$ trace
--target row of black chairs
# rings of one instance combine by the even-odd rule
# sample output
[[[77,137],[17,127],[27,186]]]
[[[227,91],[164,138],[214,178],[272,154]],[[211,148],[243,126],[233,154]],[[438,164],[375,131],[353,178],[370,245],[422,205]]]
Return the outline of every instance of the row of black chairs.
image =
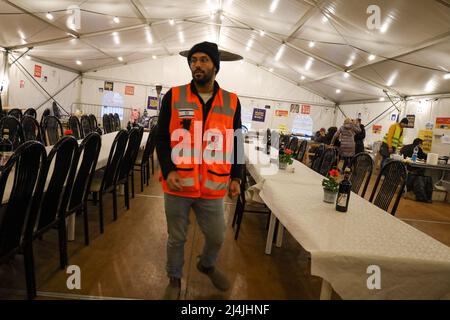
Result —
[[[66,218],[75,213],[82,215],[84,222],[84,244],[89,245],[88,213],[87,208],[88,195],[92,193],[94,199],[99,198],[100,233],[104,233],[103,212],[103,196],[107,193],[113,193],[113,218],[117,220],[117,186],[125,185],[125,205],[129,209],[129,177],[133,175],[133,169],[138,157],[143,132],[143,128],[132,128],[129,132],[121,129],[117,134],[112,145],[106,166],[99,174],[95,172],[101,145],[101,136],[95,132],[88,134],[79,145],[74,137],[66,136],[58,141],[47,156],[44,146],[36,141],[28,141],[20,145],[0,172],[0,200],[5,204],[0,212],[0,263],[7,262],[17,254],[24,254],[25,271],[28,299],[36,297],[33,255],[33,241],[48,231],[57,228],[59,237],[60,266],[63,270],[68,264]],[[148,137],[142,157],[148,157],[154,141],[155,130]],[[10,172],[14,172],[12,188],[8,199],[3,198]],[[142,158],[139,163],[147,163]],[[134,187],[131,195],[134,197]]]

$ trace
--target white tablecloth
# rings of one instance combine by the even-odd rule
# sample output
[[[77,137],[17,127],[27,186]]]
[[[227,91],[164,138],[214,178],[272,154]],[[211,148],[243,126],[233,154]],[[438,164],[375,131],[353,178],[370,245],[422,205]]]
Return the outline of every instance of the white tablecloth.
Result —
[[[335,211],[334,205],[323,202],[322,177],[297,161],[295,173],[281,171],[273,175],[261,174],[260,164],[250,163],[246,167],[258,183],[259,195],[279,221],[302,246],[306,250],[311,253],[311,273],[328,281],[336,292],[344,299],[437,299],[450,298],[450,248],[375,206],[352,192],[347,214]],[[381,273],[381,289],[368,289],[367,280],[371,275],[367,269],[371,265],[379,266]],[[247,157],[251,148],[246,150]],[[259,155],[262,159],[266,155]]]

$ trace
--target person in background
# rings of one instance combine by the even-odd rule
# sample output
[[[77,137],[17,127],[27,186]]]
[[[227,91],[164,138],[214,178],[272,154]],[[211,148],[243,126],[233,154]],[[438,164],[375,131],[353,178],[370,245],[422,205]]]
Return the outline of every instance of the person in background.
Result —
[[[326,129],[325,128],[321,128],[320,130],[316,132],[314,137],[314,141],[320,143],[324,143],[326,133]]]
[[[325,135],[323,143],[330,145],[335,133],[337,132],[338,128],[336,127],[332,127],[328,128],[326,135]],[[337,143],[337,140],[336,141]]]
[[[395,123],[391,125],[388,132],[384,136],[382,144],[380,148],[380,153],[383,159],[380,167],[383,167],[386,159],[390,158],[390,155],[395,153],[397,149],[402,147],[403,139],[404,127],[408,126],[408,118],[403,118],[399,123]]]
[[[339,153],[344,162],[342,169],[344,171],[346,167],[350,165],[351,158],[355,155],[355,134],[361,132],[361,130],[357,122],[349,118],[346,118],[343,125],[338,130],[334,135],[331,142],[332,146],[338,138],[340,140]]]
[[[356,133],[354,138],[355,140],[355,154],[357,154],[363,152],[364,152],[365,148],[364,147],[364,140],[366,136],[365,130],[365,126],[361,124],[361,119],[357,118],[356,121],[359,126],[361,130],[359,133]]]
[[[422,160],[426,160],[427,158],[427,154],[423,152],[422,146],[423,142],[423,140],[419,138],[415,138],[412,144],[405,145],[400,151],[400,154],[405,158],[411,158],[413,155],[415,147],[418,147],[418,151],[417,158]]]

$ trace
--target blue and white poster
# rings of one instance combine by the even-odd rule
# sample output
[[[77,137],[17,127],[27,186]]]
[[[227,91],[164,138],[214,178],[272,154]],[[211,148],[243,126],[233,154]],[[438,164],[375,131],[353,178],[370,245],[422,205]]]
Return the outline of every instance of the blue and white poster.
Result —
[[[156,110],[157,110],[158,106],[158,99],[157,97],[149,96],[148,97],[148,102],[147,109]]]
[[[253,112],[252,121],[263,122],[265,122],[266,109],[262,109],[254,108]]]

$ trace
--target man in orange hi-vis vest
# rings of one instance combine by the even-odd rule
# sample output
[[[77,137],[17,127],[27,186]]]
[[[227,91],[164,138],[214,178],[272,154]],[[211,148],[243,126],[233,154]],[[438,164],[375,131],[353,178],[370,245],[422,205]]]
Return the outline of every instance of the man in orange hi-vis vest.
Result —
[[[222,89],[214,79],[220,68],[220,55],[216,43],[202,42],[192,47],[188,55],[188,61],[193,79],[189,84],[172,88],[164,95],[158,121],[156,136],[156,148],[161,168],[160,179],[164,193],[166,219],[168,228],[167,259],[166,271],[170,280],[165,292],[164,299],[179,299],[181,286],[182,271],[184,263],[184,249],[189,221],[189,214],[191,207],[196,215],[196,219],[205,237],[205,245],[202,253],[198,258],[197,269],[208,276],[216,288],[223,291],[229,290],[230,284],[226,277],[216,266],[216,261],[225,236],[224,201],[225,196],[235,197],[239,195],[243,169],[243,144],[241,132],[241,108],[239,100],[235,94]]]

